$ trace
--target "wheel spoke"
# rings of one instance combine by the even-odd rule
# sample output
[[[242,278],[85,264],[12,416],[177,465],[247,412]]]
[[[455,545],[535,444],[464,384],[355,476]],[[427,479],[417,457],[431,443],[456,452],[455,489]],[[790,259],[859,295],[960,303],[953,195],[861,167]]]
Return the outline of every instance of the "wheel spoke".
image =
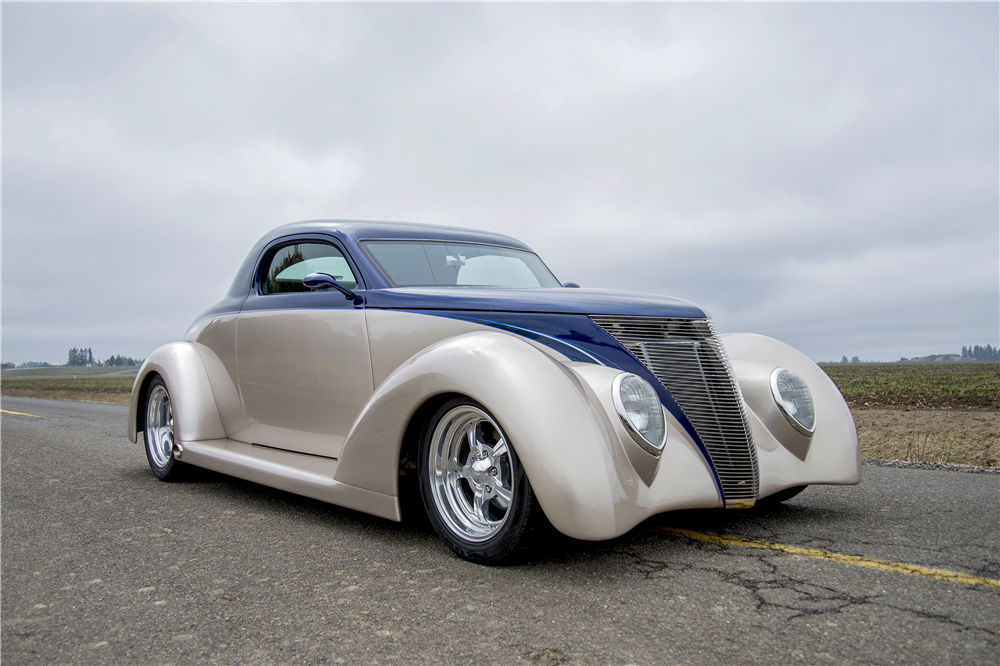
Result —
[[[482,443],[476,438],[477,423],[474,421],[467,425],[465,437],[470,449],[470,457],[473,452],[478,454],[482,454]]]
[[[439,473],[446,474],[453,472],[460,475],[464,475],[465,466],[464,466],[456,460],[452,458],[442,458],[441,462],[437,469]]]
[[[492,457],[494,461],[495,465],[500,457],[509,456],[509,452],[506,441],[503,439],[501,439],[492,450]]]
[[[502,502],[505,508],[510,506],[512,499],[512,491],[498,484],[493,489],[495,494]]]
[[[490,523],[494,522],[489,518],[489,505],[490,499],[485,494],[482,488],[476,490],[473,502],[474,513],[477,519],[485,523]]]

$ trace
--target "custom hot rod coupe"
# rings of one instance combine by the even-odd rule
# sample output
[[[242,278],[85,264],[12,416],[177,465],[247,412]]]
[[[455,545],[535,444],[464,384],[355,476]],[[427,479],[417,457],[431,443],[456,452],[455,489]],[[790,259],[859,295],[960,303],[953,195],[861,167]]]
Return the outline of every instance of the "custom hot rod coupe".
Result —
[[[741,508],[787,499],[811,484],[856,484],[862,474],[853,416],[835,386],[818,366],[786,344],[754,334],[715,335],[705,312],[687,302],[662,296],[564,287],[525,244],[501,234],[427,225],[349,221],[310,221],[283,226],[266,235],[249,253],[224,299],[196,319],[183,340],[154,350],[136,375],[126,430],[133,443],[141,431],[152,473],[166,481],[191,464],[397,521],[407,508],[401,488],[415,476],[419,500],[440,537],[460,556],[477,562],[498,562],[514,552],[530,523],[544,515],[562,534],[598,541],[619,536],[650,516],[667,510],[716,507]]]

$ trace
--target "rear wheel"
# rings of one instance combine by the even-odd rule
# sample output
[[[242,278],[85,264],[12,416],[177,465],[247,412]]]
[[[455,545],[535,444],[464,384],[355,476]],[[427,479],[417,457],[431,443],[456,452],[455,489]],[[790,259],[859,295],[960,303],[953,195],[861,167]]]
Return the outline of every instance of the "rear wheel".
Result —
[[[173,480],[178,477],[184,465],[174,457],[174,422],[172,406],[169,394],[163,379],[157,375],[151,382],[148,388],[145,409],[145,422],[144,437],[147,460],[152,471],[161,480]]]
[[[533,513],[540,514],[528,479],[513,448],[497,422],[481,405],[465,397],[447,402],[429,421],[422,432],[418,460],[418,475],[422,499],[430,521],[441,538],[461,557],[480,563],[496,563],[513,555],[526,531]]]

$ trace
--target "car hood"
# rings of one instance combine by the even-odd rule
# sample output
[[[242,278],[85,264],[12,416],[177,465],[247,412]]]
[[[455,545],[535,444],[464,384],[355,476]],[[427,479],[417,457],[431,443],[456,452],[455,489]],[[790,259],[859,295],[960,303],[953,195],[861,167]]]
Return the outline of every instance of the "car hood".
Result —
[[[706,312],[688,301],[660,295],[597,289],[559,288],[520,289],[486,288],[422,287],[368,290],[365,294],[366,307],[387,309],[550,313],[563,314],[675,317],[680,318],[706,318]]]

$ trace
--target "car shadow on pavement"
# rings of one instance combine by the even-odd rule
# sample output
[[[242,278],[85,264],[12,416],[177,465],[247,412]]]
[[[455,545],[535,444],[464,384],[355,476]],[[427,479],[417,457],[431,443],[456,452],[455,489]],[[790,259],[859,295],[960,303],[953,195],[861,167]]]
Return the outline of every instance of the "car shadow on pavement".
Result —
[[[415,542],[440,551],[443,557],[452,557],[439,540],[425,514],[419,493],[413,484],[401,483],[400,494],[403,520],[399,523],[202,468],[188,467],[177,481],[161,482],[146,468],[135,466],[121,472],[131,482],[140,482],[152,492],[165,494],[173,505],[217,501],[240,513],[265,514],[356,533],[387,551],[400,547],[412,548]],[[794,533],[809,525],[847,523],[858,520],[860,511],[849,504],[818,506],[797,499],[783,504],[760,506],[747,510],[726,510],[714,509],[673,511],[653,516],[623,535],[607,541],[581,541],[561,534],[542,517],[529,531],[524,540],[525,547],[503,567],[539,567],[606,558],[620,558],[622,552],[662,547],[664,542],[678,538],[658,532],[658,528],[691,530],[702,533],[731,535],[757,539],[775,538],[775,533]]]

